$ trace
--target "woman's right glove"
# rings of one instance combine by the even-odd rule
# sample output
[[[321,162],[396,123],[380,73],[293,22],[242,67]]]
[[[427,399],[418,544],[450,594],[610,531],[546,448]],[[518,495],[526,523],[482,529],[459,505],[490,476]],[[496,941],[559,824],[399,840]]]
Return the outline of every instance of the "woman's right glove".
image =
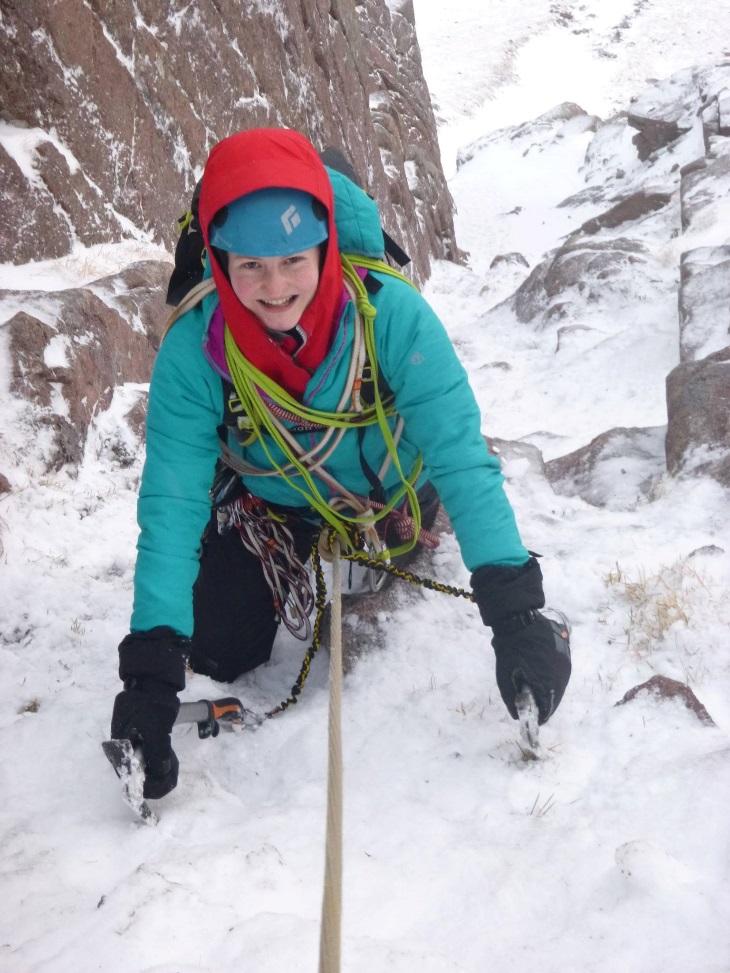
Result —
[[[519,568],[486,565],[477,569],[471,579],[474,596],[485,624],[493,629],[492,643],[496,658],[496,680],[502,698],[513,719],[519,719],[515,700],[522,689],[529,686],[538,707],[538,723],[544,724],[557,708],[563,696],[571,674],[569,636],[568,627],[544,616],[537,610],[545,605],[541,570],[535,557]]]
[[[126,636],[119,647],[119,674],[124,683],[124,690],[116,696],[112,717],[111,732],[112,739],[129,739],[133,747],[142,749],[145,766],[144,798],[156,799],[163,797],[177,785],[179,763],[171,745],[171,733],[179,708],[178,692],[185,687],[185,655],[189,641],[167,627],[158,627],[145,632],[136,632]]]

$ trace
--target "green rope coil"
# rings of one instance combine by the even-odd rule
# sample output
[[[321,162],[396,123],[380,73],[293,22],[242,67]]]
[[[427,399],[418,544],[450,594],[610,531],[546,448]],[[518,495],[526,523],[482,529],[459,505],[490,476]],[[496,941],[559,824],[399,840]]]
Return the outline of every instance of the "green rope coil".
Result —
[[[343,271],[356,296],[356,307],[363,320],[364,341],[372,372],[374,404],[362,411],[329,412],[305,406],[272,379],[249,362],[238,347],[228,327],[225,331],[225,350],[227,364],[236,393],[251,422],[252,430],[269,462],[290,488],[300,494],[304,499],[336,533],[346,550],[354,550],[351,527],[370,526],[388,516],[405,496],[414,526],[413,538],[396,548],[380,552],[382,558],[406,553],[415,547],[421,528],[421,513],[415,487],[422,470],[422,460],[420,455],[410,474],[405,475],[387,419],[395,413],[394,407],[383,402],[378,386],[378,369],[374,325],[376,310],[369,300],[367,291],[349,257],[341,254]],[[334,509],[320,491],[312,474],[293,452],[279,429],[261,394],[299,418],[329,427],[342,428],[375,425],[379,426],[390,460],[400,479],[400,485],[381,510],[363,515],[349,515]],[[386,272],[405,280],[402,276],[381,262],[367,260],[358,256],[356,261],[367,268]],[[275,444],[284,456],[288,467],[293,467],[304,485],[300,483],[275,459],[267,438]]]

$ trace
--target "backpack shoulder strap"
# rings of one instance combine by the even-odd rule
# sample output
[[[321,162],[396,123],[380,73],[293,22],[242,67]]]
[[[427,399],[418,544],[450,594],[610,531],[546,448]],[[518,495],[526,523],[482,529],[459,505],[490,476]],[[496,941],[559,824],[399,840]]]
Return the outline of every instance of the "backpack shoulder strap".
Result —
[[[164,338],[176,321],[180,318],[188,311],[199,304],[206,296],[215,290],[215,283],[213,278],[207,278],[194,286],[173,310],[167,320],[163,330],[162,338]]]
[[[384,260],[353,253],[341,254],[348,261],[355,267],[360,267],[366,270],[384,274],[400,280],[418,291],[417,285],[405,275],[391,266]]]

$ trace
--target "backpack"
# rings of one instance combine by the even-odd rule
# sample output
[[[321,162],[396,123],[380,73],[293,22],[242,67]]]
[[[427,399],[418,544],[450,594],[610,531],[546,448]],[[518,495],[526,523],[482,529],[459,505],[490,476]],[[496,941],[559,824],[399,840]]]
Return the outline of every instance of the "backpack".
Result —
[[[191,200],[189,209],[178,219],[179,236],[175,251],[174,266],[168,285],[166,304],[176,307],[203,278],[204,243],[198,216],[198,207],[201,184],[201,179],[196,185]],[[340,150],[329,147],[319,154],[321,161],[329,168],[345,176],[361,189],[363,188],[350,162]],[[384,252],[401,268],[410,263],[410,257],[383,227]]]

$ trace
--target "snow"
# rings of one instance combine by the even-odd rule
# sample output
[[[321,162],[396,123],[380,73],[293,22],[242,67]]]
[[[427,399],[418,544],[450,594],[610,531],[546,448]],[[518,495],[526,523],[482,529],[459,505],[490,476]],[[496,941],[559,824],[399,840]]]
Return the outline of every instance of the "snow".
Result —
[[[35,154],[38,145],[44,142],[49,142],[62,154],[66,161],[71,175],[79,170],[79,164],[74,155],[58,136],[57,132],[52,127],[48,132],[36,127],[25,127],[0,119],[0,144],[15,162],[21,172],[31,185],[37,185],[40,180],[35,167]]]
[[[549,457],[563,455],[613,426],[643,426],[648,447],[617,470],[615,453],[607,453],[592,485],[604,493],[623,476],[607,508],[558,492],[524,457],[505,462],[509,490],[527,545],[542,553],[549,602],[567,613],[573,625],[574,673],[566,698],[540,736],[548,756],[537,763],[522,760],[517,730],[496,693],[489,637],[472,605],[431,592],[404,589],[396,606],[381,616],[387,647],[363,656],[344,683],[345,841],[343,970],[442,973],[518,970],[659,973],[730,971],[730,826],[730,669],[726,648],[730,622],[728,492],[707,477],[662,475],[655,459],[664,423],[664,377],[678,356],[675,280],[684,239],[651,251],[626,303],[585,322],[602,335],[574,331],[558,356],[553,332],[518,323],[502,299],[530,270],[516,263],[489,271],[494,254],[520,251],[532,264],[593,212],[555,206],[602,176],[599,156],[574,180],[592,133],[573,120],[555,121],[508,146],[493,130],[520,124],[567,100],[600,115],[626,104],[647,78],[704,61],[730,27],[727,4],[708,0],[701,20],[681,1],[552,4],[573,14],[576,34],[550,20],[543,3],[484,3],[414,0],[426,71],[441,112],[443,144],[464,149],[478,138],[481,146],[453,177],[460,242],[472,252],[469,267],[438,264],[427,288],[469,371],[490,433],[509,439],[527,435]],[[316,969],[322,872],[325,794],[326,658],[318,658],[299,704],[260,728],[201,742],[192,728],[174,731],[182,776],[178,788],[157,806],[161,823],[154,829],[133,822],[100,748],[117,690],[116,646],[128,628],[135,552],[135,489],[144,456],[124,418],[146,387],[118,387],[108,411],[96,417],[77,479],[65,471],[39,476],[22,452],[22,437],[36,435],[25,406],[5,393],[11,355],[0,326],[1,426],[13,448],[0,463],[15,489],[0,497],[3,608],[0,635],[0,859],[4,891],[0,930],[2,973],[203,973],[233,967],[255,972]],[[139,243],[80,250],[64,260],[0,269],[0,287],[49,291],[90,281],[139,258]],[[270,663],[228,687],[194,674],[183,696],[190,700],[234,694],[258,712],[285,698],[299,668],[303,648],[283,633]],[[680,703],[645,695],[615,708],[625,691],[658,673],[689,683],[717,724],[705,727]],[[450,584],[469,584],[454,539],[447,537],[434,557],[433,574]],[[718,204],[691,246],[723,243]],[[59,367],[68,350],[58,338],[47,347],[48,366]],[[607,158],[631,161],[617,128]],[[608,43],[625,16],[622,43]]]
[[[24,265],[8,263],[0,265],[0,290],[38,290],[55,291],[84,285],[94,280],[117,273],[133,262],[144,260],[171,260],[169,252],[160,246],[135,239],[112,244],[101,244],[85,247],[78,243],[66,257],[53,260],[32,261]],[[5,306],[3,301],[2,315]]]
[[[452,172],[458,147],[493,129],[525,121],[565,101],[577,101],[587,112],[606,117],[626,107],[650,77],[663,78],[691,65],[722,62],[726,54],[721,38],[728,11],[725,0],[706,0],[699,15],[696,6],[672,0],[610,0],[579,3],[568,0],[548,5],[541,0],[523,0],[517,10],[510,0],[491,0],[487,9],[481,0],[451,0],[447,12],[433,0],[413,0],[425,73],[440,117],[445,121],[439,136],[447,175]]]

